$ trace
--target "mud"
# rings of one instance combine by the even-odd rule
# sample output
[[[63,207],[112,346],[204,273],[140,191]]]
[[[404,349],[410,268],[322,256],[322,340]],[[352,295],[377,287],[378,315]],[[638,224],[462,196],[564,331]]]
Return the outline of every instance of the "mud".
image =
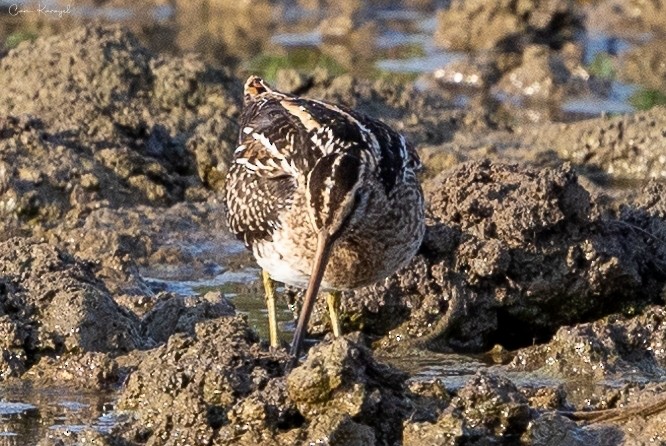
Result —
[[[651,306],[643,310],[641,314],[632,318],[616,314],[593,322],[560,328],[547,344],[522,349],[513,360],[509,367],[532,371],[543,368],[550,376],[573,377],[599,379],[612,379],[627,373],[648,377],[662,374],[666,365],[666,351],[663,344],[664,319],[665,313],[663,307],[655,307]]]
[[[575,2],[571,1],[560,2],[547,0],[532,2],[518,2],[504,1],[489,3],[481,1],[454,1],[449,9],[441,10],[438,16],[438,27],[435,39],[439,44],[449,49],[469,51],[497,48],[514,50],[527,42],[543,42],[557,48],[565,42],[573,39],[575,33],[582,29],[582,13]]]
[[[487,161],[464,164],[424,184],[430,212],[428,232],[420,253],[408,267],[383,283],[347,296],[344,303],[349,319],[363,321],[362,329],[381,338],[377,344],[390,349],[406,344],[411,348],[415,343],[435,350],[482,351],[496,344],[517,347],[548,338],[560,327],[659,302],[665,282],[665,259],[662,240],[664,228],[662,184],[652,183],[643,191],[652,212],[641,203],[629,204],[617,215],[610,215],[596,207],[570,167],[535,170],[516,165],[495,164]]]
[[[209,69],[195,59],[162,60],[149,54],[132,35],[115,28],[79,28],[64,36],[23,43],[0,61],[0,76],[4,85],[0,110],[4,116],[1,122],[4,220],[16,219],[49,225],[63,218],[74,219],[99,207],[132,207],[139,204],[170,205],[194,194],[203,184],[216,183],[214,170],[224,171],[224,160],[231,147],[221,143],[214,148],[201,134],[202,129],[208,129],[208,139],[218,137],[225,141],[236,131],[233,118],[237,112],[238,85],[222,72]]]
[[[24,238],[14,238],[2,243],[0,263],[2,278],[2,303],[3,335],[2,375],[3,379],[20,376],[33,364],[39,361],[41,357],[71,353],[97,352],[115,355],[142,347],[137,318],[131,313],[123,310],[113,299],[103,284],[95,276],[89,266],[51,245]],[[94,354],[83,361],[101,361]]]
[[[155,444],[170,440],[176,444],[209,444],[218,434],[219,428],[229,423],[230,411],[254,391],[267,385],[270,380],[279,376],[286,360],[285,353],[271,354],[261,347],[256,336],[240,317],[224,317],[197,325],[194,336],[178,335],[171,336],[167,343],[146,353],[135,372],[130,377],[119,399],[118,408],[122,410],[131,410],[138,421],[125,435],[134,440]],[[166,413],[164,407],[171,408]]]
[[[664,178],[665,110],[565,124],[499,123],[481,101],[461,111],[440,91],[425,92],[387,79],[369,81],[322,71],[304,74],[286,70],[278,77],[285,90],[345,103],[386,120],[418,144],[425,160],[424,187],[428,203],[428,230],[422,249],[410,265],[382,283],[343,297],[345,338],[317,342],[291,371],[285,350],[270,350],[221,290],[184,298],[161,288],[155,279],[194,280],[252,265],[252,259],[227,231],[218,193],[224,181],[227,160],[234,147],[242,81],[223,69],[211,69],[196,56],[154,56],[121,28],[92,26],[22,45],[0,58],[0,282],[1,384],[118,392],[117,410],[124,415],[112,431],[46,432],[40,444],[160,445],[165,444],[328,444],[332,445],[457,444],[607,444],[608,439],[634,444],[664,441],[663,411],[658,410],[666,365],[663,342],[666,271],[666,211]],[[538,2],[524,15],[513,14],[528,38],[520,57],[534,66],[560,61],[564,75],[578,56],[562,59],[570,34],[578,28],[576,7],[568,3]],[[436,378],[419,381],[375,358],[377,351],[384,355],[426,350],[483,353],[495,347],[499,363],[468,378],[457,389]],[[543,81],[557,86],[543,97],[551,97],[572,80],[550,70]],[[310,333],[327,332],[326,310],[318,303]],[[528,386],[519,380],[531,374],[549,376],[556,384]],[[629,179],[641,185],[615,194],[602,186]],[[552,27],[561,27],[554,41],[539,40]],[[538,70],[522,69],[526,83],[538,78]],[[511,38],[500,31],[486,43]]]
[[[537,133],[530,132],[526,127],[519,131],[525,136],[524,144],[554,150],[560,158],[572,162],[603,181],[622,180],[633,180],[649,178],[662,179],[666,177],[666,135],[663,130],[666,119],[666,112],[664,108],[657,107],[651,111],[568,124],[558,124],[547,126]]]
[[[665,42],[663,37],[660,37],[638,46],[623,56],[618,68],[619,74],[625,81],[641,85],[648,89],[662,92],[666,91],[666,67],[662,62],[664,59],[664,46]]]

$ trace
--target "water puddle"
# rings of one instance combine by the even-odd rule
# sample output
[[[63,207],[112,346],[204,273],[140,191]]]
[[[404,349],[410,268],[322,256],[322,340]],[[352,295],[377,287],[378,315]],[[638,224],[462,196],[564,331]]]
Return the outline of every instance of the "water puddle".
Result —
[[[378,359],[384,361],[405,372],[410,376],[410,381],[423,381],[428,382],[439,380],[448,390],[453,391],[459,388],[472,376],[479,370],[487,370],[491,365],[476,357],[451,353],[451,354],[420,351],[413,354],[396,357],[378,357]]]
[[[251,327],[265,340],[268,336],[267,314],[260,277],[260,268],[249,267],[239,270],[225,271],[211,278],[181,281],[177,280],[167,280],[159,278],[143,277],[147,284],[155,291],[167,291],[183,297],[198,295],[202,295],[210,291],[221,291],[235,306],[237,313],[245,315]],[[293,312],[283,299],[277,298],[277,316],[281,336],[286,342],[290,339],[295,328],[293,321]],[[283,288],[278,288],[278,293],[282,292]]]

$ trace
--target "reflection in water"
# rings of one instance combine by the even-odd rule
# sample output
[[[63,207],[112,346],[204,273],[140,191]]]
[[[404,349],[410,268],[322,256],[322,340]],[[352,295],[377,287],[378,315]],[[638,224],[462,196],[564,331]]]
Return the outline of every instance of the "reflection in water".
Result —
[[[260,270],[256,268],[247,268],[237,271],[225,271],[210,279],[190,280],[186,281],[168,280],[157,278],[143,278],[154,291],[168,291],[183,297],[195,295],[203,295],[210,291],[222,291],[226,297],[233,303],[237,313],[246,315],[250,326],[265,340],[268,336],[268,317],[261,286],[259,280]],[[295,315],[283,299],[278,299],[278,321],[282,335],[285,341],[290,341],[294,328],[293,321]],[[277,292],[283,292],[280,287]]]
[[[66,389],[18,389],[4,388],[0,402],[0,444],[10,446],[23,446],[36,444],[40,440],[46,437],[50,431],[57,429],[74,431],[89,427],[107,433],[117,421],[113,411],[113,395],[99,394],[87,394]]]

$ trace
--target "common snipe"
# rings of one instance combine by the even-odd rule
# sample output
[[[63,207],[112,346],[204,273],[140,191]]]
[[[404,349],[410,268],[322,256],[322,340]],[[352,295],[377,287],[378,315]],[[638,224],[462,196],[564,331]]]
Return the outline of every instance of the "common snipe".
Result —
[[[225,197],[229,227],[252,251],[262,269],[269,316],[270,343],[275,347],[278,343],[273,280],[307,289],[291,349],[291,355],[298,356],[315,300],[320,287],[328,292],[328,303],[334,335],[338,336],[340,331],[337,311],[341,290],[349,290],[368,285],[383,279],[405,265],[416,253],[425,232],[423,195],[416,175],[420,162],[415,151],[402,136],[383,123],[340,105],[289,95],[273,90],[260,78],[253,76],[247,80],[244,90],[244,108],[240,120],[239,144],[227,176]]]

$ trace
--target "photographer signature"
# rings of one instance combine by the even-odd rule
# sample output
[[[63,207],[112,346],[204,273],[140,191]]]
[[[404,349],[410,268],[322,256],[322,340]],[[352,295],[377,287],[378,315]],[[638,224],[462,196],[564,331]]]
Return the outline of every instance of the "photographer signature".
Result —
[[[72,9],[70,4],[65,8],[56,8],[48,7],[44,4],[40,2],[36,8],[22,8],[17,4],[13,4],[9,6],[9,14],[13,16],[17,16],[23,14],[28,14],[35,13],[43,15],[47,15],[56,16],[60,18],[67,14],[72,14]]]

